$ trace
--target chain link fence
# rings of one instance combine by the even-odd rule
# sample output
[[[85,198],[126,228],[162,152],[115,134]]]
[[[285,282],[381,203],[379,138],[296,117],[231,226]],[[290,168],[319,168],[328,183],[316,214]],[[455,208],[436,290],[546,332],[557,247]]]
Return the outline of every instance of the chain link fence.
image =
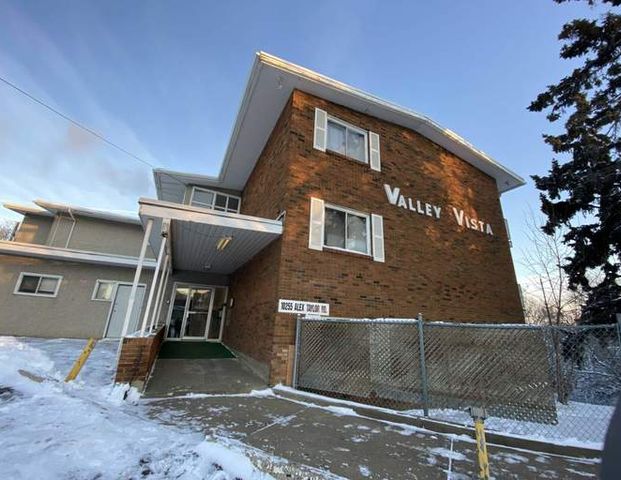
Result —
[[[322,318],[298,318],[295,372],[294,376],[296,388],[335,397],[398,410],[410,415],[421,415],[466,425],[472,422],[465,409],[472,406],[485,407],[489,413],[486,428],[510,434],[598,447],[602,443],[617,399],[621,391],[621,333],[618,325],[590,326],[553,326],[466,324],[389,319]]]

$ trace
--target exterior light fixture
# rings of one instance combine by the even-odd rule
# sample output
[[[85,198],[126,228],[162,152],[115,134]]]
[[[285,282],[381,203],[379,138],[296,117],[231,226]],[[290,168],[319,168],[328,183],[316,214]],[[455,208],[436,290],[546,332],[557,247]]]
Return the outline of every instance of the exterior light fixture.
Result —
[[[216,248],[218,251],[222,251],[228,246],[231,241],[233,237],[231,236],[224,236],[219,239]]]

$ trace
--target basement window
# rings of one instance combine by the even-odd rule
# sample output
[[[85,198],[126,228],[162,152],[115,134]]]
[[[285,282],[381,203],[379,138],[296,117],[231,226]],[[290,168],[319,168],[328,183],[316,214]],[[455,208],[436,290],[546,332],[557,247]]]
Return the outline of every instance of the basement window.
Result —
[[[370,250],[369,219],[368,215],[364,214],[340,207],[330,206],[325,206],[325,213],[324,236],[324,246],[327,247],[356,253],[369,254]]]
[[[189,205],[191,205],[203,208],[207,208],[230,213],[239,213],[241,200],[240,197],[235,196],[197,187],[193,187]]]
[[[21,272],[13,294],[49,297],[56,297],[59,289],[62,278],[62,276],[52,275],[46,275],[33,273]]]
[[[326,149],[344,155],[353,159],[364,163],[368,163],[367,140],[367,132],[363,130],[336,119],[332,117],[328,117],[327,124],[327,142]]]

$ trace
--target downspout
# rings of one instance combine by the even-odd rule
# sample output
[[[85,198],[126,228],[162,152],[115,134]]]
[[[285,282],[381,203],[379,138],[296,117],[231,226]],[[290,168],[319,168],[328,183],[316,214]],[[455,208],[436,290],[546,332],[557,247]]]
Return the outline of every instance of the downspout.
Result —
[[[65,248],[68,248],[76,223],[76,220],[72,212],[70,207],[68,207],[68,211],[69,215],[71,218],[73,223],[68,236],[65,246]]]

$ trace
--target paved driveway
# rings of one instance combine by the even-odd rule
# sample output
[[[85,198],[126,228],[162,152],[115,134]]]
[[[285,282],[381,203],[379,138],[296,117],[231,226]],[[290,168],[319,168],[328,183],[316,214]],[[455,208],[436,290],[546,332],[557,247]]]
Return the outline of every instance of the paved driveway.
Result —
[[[211,396],[197,396],[147,400],[152,415],[163,422],[175,424],[183,423],[212,436],[238,441],[249,447],[248,453],[260,467],[269,471],[277,478],[335,478],[342,477],[354,479],[446,479],[450,467],[452,480],[476,478],[476,455],[474,442],[468,438],[441,434],[406,426],[359,416],[349,409],[335,406],[323,406],[287,399],[265,390],[266,395],[246,394]],[[503,447],[489,446],[492,477],[499,479],[536,478],[544,479],[596,478],[599,465],[596,461],[549,455]],[[287,460],[287,464],[271,461],[271,455]]]

